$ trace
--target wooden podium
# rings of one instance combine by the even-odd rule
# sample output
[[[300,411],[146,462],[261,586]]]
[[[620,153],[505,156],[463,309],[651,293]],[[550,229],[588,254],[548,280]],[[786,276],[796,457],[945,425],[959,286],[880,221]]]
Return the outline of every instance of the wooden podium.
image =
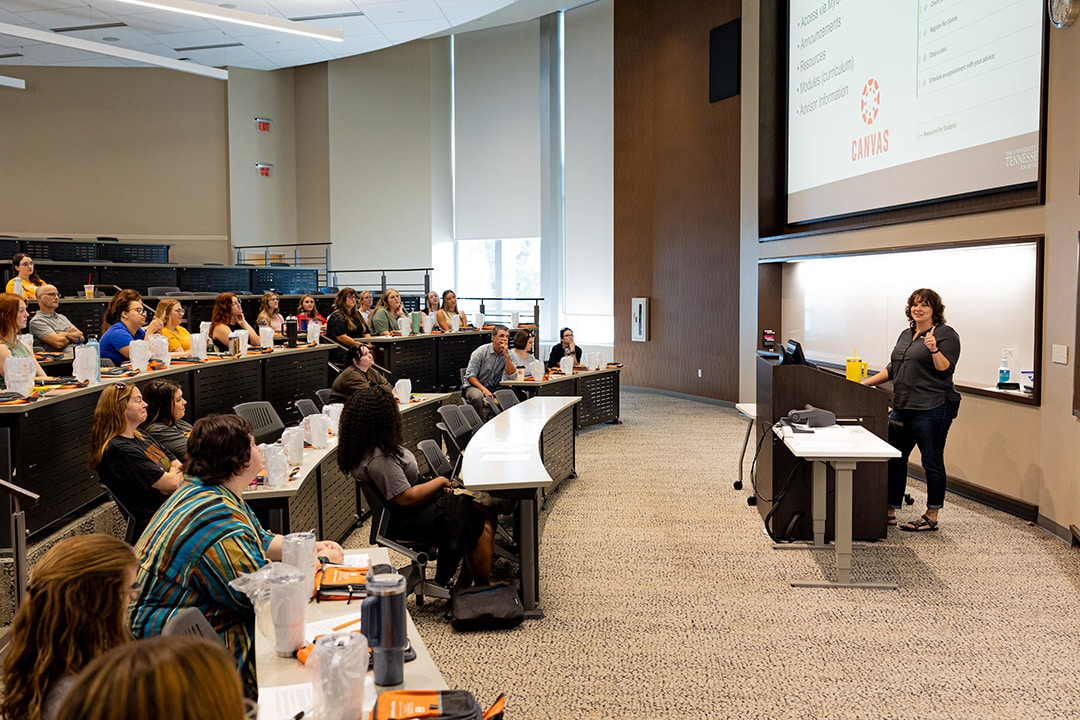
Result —
[[[888,417],[888,398],[886,393],[849,381],[842,375],[804,365],[777,365],[774,360],[759,357],[757,361],[757,412],[758,440],[765,422],[774,423],[793,409],[800,409],[808,404],[834,413],[839,422],[859,424],[883,439],[887,439]],[[812,539],[811,509],[812,463],[804,463],[796,469],[797,460],[770,430],[761,447],[756,466],[755,475],[759,509],[764,520],[773,512],[769,524],[776,538]],[[887,463],[863,463],[855,470],[853,478],[853,539],[886,538]],[[834,504],[829,501],[825,537],[834,537]],[[828,493],[835,492],[832,468],[828,472]],[[773,500],[781,491],[784,495],[777,503]]]

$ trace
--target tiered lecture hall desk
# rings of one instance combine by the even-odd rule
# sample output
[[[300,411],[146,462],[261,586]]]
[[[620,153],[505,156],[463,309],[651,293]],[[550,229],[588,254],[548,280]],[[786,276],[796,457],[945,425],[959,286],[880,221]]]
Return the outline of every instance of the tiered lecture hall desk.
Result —
[[[257,677],[260,694],[260,704],[267,704],[267,715],[275,717],[311,717],[311,682],[315,672],[295,658],[285,658],[275,655],[273,640],[257,628],[255,642]],[[410,644],[416,653],[416,660],[404,663],[404,681],[402,685],[386,689],[444,690],[449,688],[424,643],[410,615],[406,618],[406,630]],[[308,603],[306,622],[336,627],[359,616],[360,604],[340,601],[327,601],[318,603]],[[371,564],[389,564],[388,552],[383,548],[369,548],[361,550],[346,550],[347,557],[367,553]],[[274,632],[270,618],[259,617],[257,627],[267,627],[269,632]],[[313,641],[313,633],[306,638]]]
[[[188,402],[188,418],[197,418],[210,413],[230,413],[237,403],[267,399],[288,426],[301,418],[293,403],[299,398],[313,398],[316,390],[326,387],[328,345],[293,349],[276,348],[272,353],[251,351],[247,357],[235,359],[212,358],[202,363],[174,363],[171,368],[154,370],[135,377],[106,377],[101,384],[69,390],[51,389],[35,401],[0,405],[0,428],[7,428],[14,483],[41,495],[41,500],[26,512],[27,528],[31,538],[62,518],[93,504],[106,493],[88,464],[92,418],[101,391],[110,382],[120,381],[141,385],[159,377],[179,384]],[[0,521],[1,544],[10,547],[8,524]],[[0,451],[0,461],[7,455]]]
[[[388,370],[395,379],[409,378],[414,392],[431,392],[461,387],[461,370],[467,366],[471,353],[478,347],[490,341],[491,330],[463,330],[455,333],[435,333],[404,336],[374,336],[364,341],[373,344],[376,356],[376,363]]]
[[[282,534],[315,529],[319,538],[342,541],[368,511],[361,505],[362,497],[357,492],[355,479],[339,469],[337,462],[337,437],[330,437],[327,447],[318,449],[305,447],[303,462],[284,487],[276,488],[261,486],[247,490],[243,496],[269,531]],[[440,440],[435,424],[438,420],[437,411],[450,394],[430,394],[414,397],[414,402],[400,406],[403,430],[403,445],[415,454],[421,474],[428,469],[424,455],[416,449],[422,439]]]
[[[602,370],[579,370],[570,375],[549,373],[549,379],[540,381],[530,380],[503,380],[502,385],[513,389],[526,397],[581,397],[581,402],[574,406],[574,428],[579,429],[602,423],[620,423],[620,367],[609,367]]]
[[[544,617],[539,605],[539,557],[538,495],[573,474],[576,448],[573,424],[573,407],[582,400],[578,397],[534,397],[503,411],[479,428],[471,439],[463,460],[462,479],[466,489],[483,490],[494,495],[518,500],[515,526],[520,555],[519,567],[521,595],[526,617]]]

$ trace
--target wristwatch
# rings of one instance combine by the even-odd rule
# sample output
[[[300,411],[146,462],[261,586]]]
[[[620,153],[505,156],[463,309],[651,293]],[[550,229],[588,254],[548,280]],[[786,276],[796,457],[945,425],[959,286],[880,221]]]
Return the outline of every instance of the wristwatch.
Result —
[[[1047,0],[1047,11],[1050,21],[1056,28],[1063,29],[1073,24],[1080,12],[1080,0]]]

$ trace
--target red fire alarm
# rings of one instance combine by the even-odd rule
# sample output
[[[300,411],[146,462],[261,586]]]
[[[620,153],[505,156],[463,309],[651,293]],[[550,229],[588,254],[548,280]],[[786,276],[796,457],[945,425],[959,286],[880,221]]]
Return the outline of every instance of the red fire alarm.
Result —
[[[263,163],[256,163],[255,165],[257,172],[260,177],[270,177],[272,173],[273,168],[273,164]]]
[[[261,132],[270,132],[271,128],[272,120],[269,118],[259,117],[255,117],[254,120],[257,130]]]

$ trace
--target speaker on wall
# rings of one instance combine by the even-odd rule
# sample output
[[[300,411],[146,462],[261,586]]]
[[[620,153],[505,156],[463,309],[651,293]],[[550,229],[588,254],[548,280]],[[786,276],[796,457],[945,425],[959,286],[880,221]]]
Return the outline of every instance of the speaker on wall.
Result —
[[[712,103],[738,95],[740,84],[740,63],[741,19],[736,19],[710,30],[709,57],[709,101]]]

